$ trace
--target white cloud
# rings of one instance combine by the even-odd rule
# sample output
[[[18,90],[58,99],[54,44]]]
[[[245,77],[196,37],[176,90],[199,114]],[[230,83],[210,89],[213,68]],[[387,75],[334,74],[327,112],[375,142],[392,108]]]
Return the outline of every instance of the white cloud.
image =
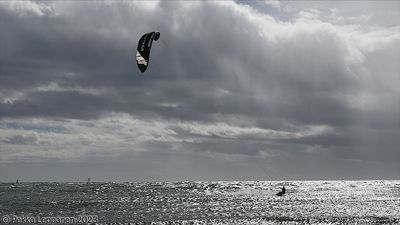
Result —
[[[318,10],[314,9],[309,9],[311,10],[304,11],[300,11],[299,14],[299,18],[313,20],[319,20],[320,18],[320,14],[322,13]]]
[[[158,6],[159,2],[158,0],[153,0],[149,1],[133,1],[129,3],[142,10],[146,10],[144,11],[150,12],[154,10]]]
[[[279,0],[264,0],[264,3],[269,6],[279,9],[281,6],[281,4]]]
[[[46,92],[50,91],[55,92],[75,92],[85,94],[94,95],[98,96],[107,92],[106,88],[97,87],[99,88],[91,88],[76,86],[61,86],[57,83],[55,82],[51,82],[45,85],[35,86],[37,87],[32,88],[31,92]]]
[[[1,90],[0,93],[0,103],[9,104],[13,104],[14,102],[19,100],[23,98],[25,94],[24,92],[12,90],[7,90],[3,92]]]
[[[79,160],[86,155],[105,154],[112,154],[117,155],[131,151],[146,151],[146,143],[154,142],[171,144],[178,143],[202,143],[202,137],[236,138],[268,140],[279,139],[298,139],[322,135],[333,132],[332,128],[325,126],[317,126],[297,127],[295,131],[283,131],[267,129],[262,129],[255,127],[240,127],[223,123],[211,124],[205,124],[186,122],[179,122],[156,120],[148,121],[139,119],[126,114],[114,114],[97,120],[83,121],[74,119],[66,120],[32,119],[21,122],[17,120],[2,120],[3,125],[0,129],[1,136],[6,137],[1,140],[3,148],[2,160],[9,160],[32,159],[37,160],[49,158],[48,152],[52,152],[51,158],[61,160]],[[190,137],[195,134],[201,137]]]
[[[46,2],[34,1],[28,0],[24,0],[26,1],[0,1],[0,7],[2,7],[10,11],[16,13],[20,16],[28,17],[31,16],[50,16],[55,15],[54,9],[51,2]]]
[[[255,127],[240,127],[227,124],[223,123],[210,124],[188,123],[180,123],[178,127],[192,134],[211,137],[234,138],[261,139],[267,140],[280,139],[296,139],[308,137],[313,136],[317,136],[333,132],[333,128],[326,126],[315,126],[299,127],[295,130],[299,131],[286,131],[267,129],[263,129]]]

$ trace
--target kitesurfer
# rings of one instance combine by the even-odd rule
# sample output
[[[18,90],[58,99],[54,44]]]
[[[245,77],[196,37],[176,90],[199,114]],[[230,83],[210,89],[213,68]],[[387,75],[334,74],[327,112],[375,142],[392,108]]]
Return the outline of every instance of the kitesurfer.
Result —
[[[281,196],[285,194],[286,190],[284,186],[280,189],[282,190],[275,195],[280,196]]]

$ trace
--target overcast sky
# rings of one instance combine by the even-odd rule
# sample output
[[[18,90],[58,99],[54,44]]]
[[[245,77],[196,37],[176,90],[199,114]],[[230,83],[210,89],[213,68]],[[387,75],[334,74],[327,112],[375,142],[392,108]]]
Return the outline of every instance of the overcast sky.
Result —
[[[400,179],[400,1],[394,1],[282,2],[272,1],[186,1],[144,2],[100,1],[0,1],[0,181],[85,181],[89,176],[95,181],[229,180],[348,179]],[[137,41],[143,34],[155,30],[161,33],[160,39],[153,43],[150,65],[144,75],[137,69],[135,58]]]

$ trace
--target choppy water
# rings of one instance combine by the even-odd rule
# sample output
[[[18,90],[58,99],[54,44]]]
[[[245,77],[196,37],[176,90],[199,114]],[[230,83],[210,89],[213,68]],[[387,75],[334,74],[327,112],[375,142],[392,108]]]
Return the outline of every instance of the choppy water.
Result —
[[[22,183],[16,184],[0,183],[0,216],[8,215],[20,217],[25,216],[39,217],[90,215],[98,215],[98,223],[135,223],[172,224],[349,224],[393,224],[400,223],[400,181],[289,181],[285,182],[271,181],[252,181],[224,182],[179,182],[125,183]],[[284,184],[288,193],[281,197],[274,195]]]

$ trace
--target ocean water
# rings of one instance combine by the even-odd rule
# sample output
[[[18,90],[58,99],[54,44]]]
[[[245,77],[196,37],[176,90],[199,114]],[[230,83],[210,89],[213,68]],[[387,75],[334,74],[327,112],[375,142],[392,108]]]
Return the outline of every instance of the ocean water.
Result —
[[[13,184],[9,183],[0,183],[0,213],[3,223],[15,224],[18,218],[52,218],[59,217],[96,216],[95,220],[89,222],[100,224],[118,223],[123,224],[133,223],[142,224],[400,224],[400,180],[383,180],[381,181],[266,181],[206,182],[158,182],[136,183],[28,183]],[[286,188],[286,195],[280,197],[275,195],[283,184]],[[27,224],[26,219],[19,224]]]

